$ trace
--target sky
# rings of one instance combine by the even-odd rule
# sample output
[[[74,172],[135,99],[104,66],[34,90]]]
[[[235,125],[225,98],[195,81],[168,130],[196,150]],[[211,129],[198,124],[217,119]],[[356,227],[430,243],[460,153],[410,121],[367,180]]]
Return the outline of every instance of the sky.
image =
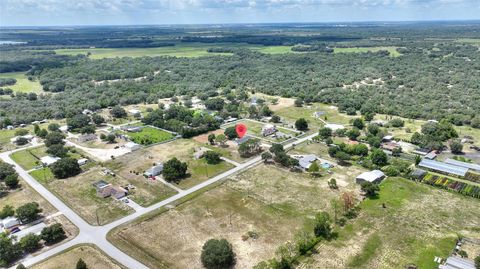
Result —
[[[0,26],[41,26],[64,25],[135,25],[158,24],[209,24],[232,23],[269,23],[292,22],[345,22],[368,21],[408,21],[431,20],[480,20],[480,0],[0,0]]]

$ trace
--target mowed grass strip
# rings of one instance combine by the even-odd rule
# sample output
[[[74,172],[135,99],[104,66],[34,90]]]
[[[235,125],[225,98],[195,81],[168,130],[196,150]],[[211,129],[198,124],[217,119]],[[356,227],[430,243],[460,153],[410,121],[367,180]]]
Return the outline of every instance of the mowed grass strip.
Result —
[[[132,141],[138,144],[147,145],[155,144],[158,143],[169,140],[173,138],[173,135],[170,133],[156,128],[150,127],[145,127],[139,132],[134,132],[128,133],[128,135]]]
[[[9,72],[7,73],[0,73],[0,78],[13,78],[17,80],[17,82],[13,85],[4,86],[3,88],[11,88],[13,91],[18,92],[27,92],[25,93],[32,92],[38,93],[42,92],[42,87],[38,81],[39,80],[32,80],[34,81],[28,80],[28,78],[24,72]]]

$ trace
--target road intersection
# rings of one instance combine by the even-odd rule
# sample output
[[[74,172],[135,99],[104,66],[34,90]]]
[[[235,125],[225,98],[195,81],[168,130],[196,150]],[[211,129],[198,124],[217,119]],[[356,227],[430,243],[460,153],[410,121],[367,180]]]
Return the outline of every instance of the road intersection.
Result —
[[[48,250],[36,256],[29,256],[21,261],[27,267],[42,261],[62,252],[69,248],[79,244],[94,244],[108,255],[126,267],[134,269],[143,269],[148,267],[121,251],[107,240],[107,236],[108,232],[115,228],[128,222],[132,221],[141,216],[165,206],[218,182],[236,173],[254,166],[261,162],[261,157],[258,156],[238,165],[231,169],[194,186],[151,206],[139,208],[136,212],[108,224],[101,226],[95,226],[91,225],[84,220],[79,215],[45,187],[34,179],[31,175],[10,158],[10,154],[26,148],[22,148],[2,153],[0,153],[0,159],[7,163],[12,164],[19,175],[34,189],[55,207],[59,211],[63,213],[79,230],[79,234],[73,239],[63,244]],[[313,138],[318,134],[316,133],[306,136],[284,146],[286,149]],[[39,146],[38,144],[29,147]]]

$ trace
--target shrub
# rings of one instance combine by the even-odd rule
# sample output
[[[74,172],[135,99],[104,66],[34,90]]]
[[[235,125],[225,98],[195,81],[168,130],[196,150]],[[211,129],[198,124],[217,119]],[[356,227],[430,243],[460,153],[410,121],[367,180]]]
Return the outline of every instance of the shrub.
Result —
[[[219,239],[221,240],[214,239],[210,239],[203,245],[201,257],[201,261],[204,267],[208,269],[222,269],[231,267],[235,262],[235,253],[233,252],[232,245],[225,239]]]
[[[177,180],[186,176],[187,168],[187,163],[181,161],[174,157],[174,158],[171,159],[164,163],[164,167],[162,173],[165,180],[170,181]]]
[[[212,165],[217,164],[221,162],[220,154],[214,151],[210,150],[204,154],[204,157],[207,163]]]

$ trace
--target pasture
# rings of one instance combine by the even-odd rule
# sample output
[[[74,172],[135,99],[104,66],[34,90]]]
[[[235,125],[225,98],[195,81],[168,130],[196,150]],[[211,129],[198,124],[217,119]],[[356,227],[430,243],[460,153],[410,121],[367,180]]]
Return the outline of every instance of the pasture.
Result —
[[[70,248],[65,251],[46,260],[32,266],[31,269],[54,269],[75,268],[77,262],[80,258],[86,263],[88,268],[103,269],[119,269],[124,268],[108,256],[95,246],[83,244]]]
[[[398,57],[402,55],[397,51],[397,47],[352,47],[350,48],[334,48],[334,53],[357,53],[376,52],[384,50],[385,50],[389,52],[391,57]]]
[[[134,142],[138,144],[147,145],[155,144],[158,143],[172,139],[174,136],[172,133],[152,127],[146,126],[148,127],[141,128],[143,129],[139,132],[126,132],[125,134]]]
[[[216,188],[194,196],[189,200],[167,211],[163,210],[125,226],[118,228],[109,234],[109,238],[114,244],[152,268],[201,268],[199,257],[203,243],[210,238],[225,238],[232,244],[237,256],[237,268],[251,268],[261,261],[271,259],[280,245],[293,238],[296,233],[305,229],[311,230],[310,218],[319,211],[330,208],[330,199],[337,198],[342,190],[356,190],[357,187],[350,178],[348,184],[336,191],[328,188],[325,178],[313,178],[305,174],[295,173],[269,165],[261,164],[253,168],[233,176]],[[259,235],[255,240],[246,236],[249,232]],[[164,229],[158,227],[176,227],[176,232],[172,233],[170,229]]]
[[[38,81],[39,80],[36,80],[30,81],[24,72],[10,72],[6,73],[0,73],[0,78],[13,78],[17,80],[17,81],[14,85],[4,86],[4,88],[10,88],[15,92],[21,92],[26,93],[33,92],[38,93],[42,92],[42,87]]]
[[[478,199],[471,198],[401,178],[388,178],[380,186],[380,194],[378,199],[367,199],[360,203],[360,214],[356,219],[349,221],[345,227],[338,229],[338,238],[331,242],[322,242],[316,248],[317,253],[305,260],[304,268],[403,268],[409,264],[414,264],[421,268],[436,268],[434,257],[447,257],[454,247],[458,235],[476,238],[480,237],[480,213],[478,209],[480,203]]]

